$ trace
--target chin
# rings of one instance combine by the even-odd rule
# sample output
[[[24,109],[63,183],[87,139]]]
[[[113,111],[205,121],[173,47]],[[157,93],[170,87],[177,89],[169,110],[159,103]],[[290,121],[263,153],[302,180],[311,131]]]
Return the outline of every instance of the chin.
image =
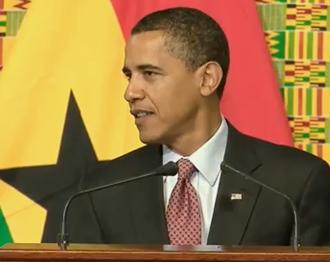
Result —
[[[145,144],[163,144],[163,143],[162,139],[158,136],[154,134],[153,135],[151,134],[146,134],[140,133],[139,137],[141,142]]]

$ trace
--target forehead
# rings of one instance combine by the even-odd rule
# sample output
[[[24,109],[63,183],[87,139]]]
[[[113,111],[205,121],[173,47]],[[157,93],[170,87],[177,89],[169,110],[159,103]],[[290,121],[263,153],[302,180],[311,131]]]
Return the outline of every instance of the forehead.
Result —
[[[173,60],[179,60],[170,54],[165,45],[165,38],[163,32],[159,31],[150,31],[148,32],[144,32],[132,35],[128,41],[125,50],[125,66],[136,66],[142,64],[151,64],[160,65],[158,64],[169,62]]]
[[[158,49],[162,47],[164,47],[164,35],[162,31],[147,31],[149,32],[144,32],[136,34],[131,35],[131,36],[128,41],[126,47],[126,51],[131,51],[129,50],[137,48],[140,50],[149,50]]]

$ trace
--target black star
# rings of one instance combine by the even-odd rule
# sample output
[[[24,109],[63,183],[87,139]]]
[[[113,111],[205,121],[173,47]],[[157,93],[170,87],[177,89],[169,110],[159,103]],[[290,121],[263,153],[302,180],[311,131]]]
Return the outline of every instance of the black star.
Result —
[[[71,93],[69,101],[65,123],[61,141],[61,145],[57,162],[55,165],[49,165],[33,167],[23,167],[0,170],[0,178],[46,209],[47,211],[47,217],[42,240],[44,242],[56,242],[56,238],[59,231],[62,211],[65,203],[69,196],[81,189],[83,182],[87,175],[89,168],[97,163],[97,158],[81,116],[78,106],[72,93]]]

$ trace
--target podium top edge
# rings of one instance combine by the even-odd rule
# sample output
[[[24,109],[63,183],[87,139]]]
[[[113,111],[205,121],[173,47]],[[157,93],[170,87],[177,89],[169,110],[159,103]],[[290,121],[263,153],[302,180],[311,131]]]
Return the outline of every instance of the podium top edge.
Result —
[[[73,252],[77,251],[96,252],[98,251],[103,252],[122,252],[139,253],[141,252],[145,253],[176,252],[182,253],[189,252],[214,253],[212,252],[221,253],[263,253],[267,252],[274,253],[296,253],[291,246],[225,246],[221,245],[189,246],[157,245],[130,245],[108,244],[78,244],[70,244],[65,252]],[[43,251],[61,251],[57,244],[53,243],[8,243],[1,247],[0,246],[0,251],[19,250],[30,251],[34,251],[38,250]],[[297,253],[330,253],[330,246],[325,246],[321,247],[315,246],[310,246],[306,247],[301,247]]]

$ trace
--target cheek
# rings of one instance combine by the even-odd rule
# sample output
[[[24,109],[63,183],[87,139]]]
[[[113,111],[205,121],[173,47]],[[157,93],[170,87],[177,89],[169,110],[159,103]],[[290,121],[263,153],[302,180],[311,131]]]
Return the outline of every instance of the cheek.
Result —
[[[168,96],[164,96],[160,101],[160,114],[163,119],[167,122],[172,123],[179,124],[192,118],[194,118],[195,113],[198,109],[198,102],[193,94],[188,92],[183,92],[183,90],[179,90]]]
[[[192,107],[196,106],[197,101],[200,94],[197,92],[198,90],[193,81],[188,81],[185,79],[180,79],[180,81],[176,79],[161,79],[157,84],[148,87],[147,91],[149,98],[158,111],[160,118],[175,118],[180,115],[184,114],[187,109],[191,110]]]

